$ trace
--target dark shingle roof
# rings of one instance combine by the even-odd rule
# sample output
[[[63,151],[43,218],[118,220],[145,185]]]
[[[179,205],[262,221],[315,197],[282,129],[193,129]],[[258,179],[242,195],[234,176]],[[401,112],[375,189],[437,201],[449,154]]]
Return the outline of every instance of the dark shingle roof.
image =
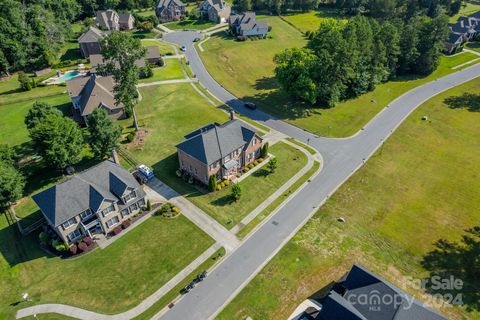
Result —
[[[210,124],[191,133],[185,136],[187,140],[177,145],[177,148],[204,163],[208,165],[216,161],[249,143],[253,138],[256,133],[253,128],[248,127],[238,120],[232,120],[222,124]]]
[[[93,23],[101,27],[102,28],[109,30],[114,30],[118,29],[118,22],[114,20],[119,16],[116,11],[112,10],[105,10],[103,11],[97,11],[96,13],[96,17]]]
[[[464,36],[462,35],[457,33],[451,32],[449,34],[449,39],[448,37],[447,43],[452,44],[456,43],[457,41],[462,40],[460,39]]]
[[[119,24],[127,24],[129,20],[132,16],[130,13],[120,13],[118,14],[119,16]]]
[[[180,0],[160,0],[157,5],[157,13],[160,13],[172,3],[176,5],[177,6],[185,6],[183,2]]]
[[[120,192],[128,188],[139,189],[139,184],[129,172],[113,162],[107,160],[80,173],[65,181],[37,194],[32,197],[39,207],[49,222],[55,226],[58,226],[69,219],[90,208],[92,211],[96,212],[104,200],[116,201],[124,193]]]
[[[99,42],[101,38],[105,35],[105,33],[98,29],[92,26],[90,26],[86,32],[85,32],[79,37],[78,42],[80,43],[84,43]]]
[[[427,307],[411,296],[380,277],[374,274],[358,265],[354,265],[348,275],[343,285],[347,291],[343,297],[333,290],[326,299],[317,318],[321,320],[334,320],[338,319],[351,320],[405,320],[409,319],[428,320],[446,320],[446,318]],[[369,299],[374,296],[380,299]],[[391,300],[392,303],[385,303]],[[383,299],[387,297],[390,299]]]
[[[256,19],[256,15],[255,12],[245,12],[245,13],[238,15],[233,15],[230,17],[231,21],[231,24],[235,26],[240,26],[240,30],[244,31],[247,30],[251,30],[255,28],[268,28],[268,24],[264,21],[260,21]]]

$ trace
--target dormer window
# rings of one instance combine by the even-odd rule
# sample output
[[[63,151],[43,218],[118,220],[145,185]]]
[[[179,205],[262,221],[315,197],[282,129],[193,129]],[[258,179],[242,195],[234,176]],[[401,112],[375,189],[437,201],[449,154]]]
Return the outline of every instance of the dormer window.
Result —
[[[231,155],[230,154],[224,157],[224,162],[226,162],[230,160],[231,159]]]
[[[90,216],[92,213],[90,209],[85,210],[84,212],[80,213],[80,217],[82,220]]]
[[[75,217],[72,218],[63,223],[62,225],[64,229],[65,230],[70,227],[76,224],[77,222]]]
[[[124,203],[126,203],[135,198],[136,198],[136,193],[134,189],[131,193],[124,197]]]

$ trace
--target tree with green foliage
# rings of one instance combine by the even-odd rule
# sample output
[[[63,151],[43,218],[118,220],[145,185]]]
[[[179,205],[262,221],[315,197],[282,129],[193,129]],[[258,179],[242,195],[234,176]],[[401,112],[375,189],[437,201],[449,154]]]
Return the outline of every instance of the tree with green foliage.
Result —
[[[232,197],[235,201],[238,201],[241,197],[242,193],[242,189],[239,183],[234,183],[232,187],[231,193]]]
[[[106,64],[99,66],[99,71],[113,75],[116,84],[114,86],[116,105],[124,104],[127,115],[133,115],[135,129],[138,130],[138,125],[135,113],[133,109],[135,105],[138,95],[136,86],[139,78],[139,68],[135,65],[135,61],[145,57],[146,50],[142,45],[139,39],[134,38],[130,33],[114,31],[101,40],[101,51]]]
[[[268,156],[269,150],[269,143],[267,142],[265,142],[261,149],[261,156],[262,158],[266,158]]]
[[[279,54],[275,55],[274,60],[276,64],[275,73],[284,90],[297,99],[307,100],[310,104],[315,104],[317,100],[317,86],[312,77],[312,73],[317,62],[316,57],[310,50],[306,49],[292,48],[293,49],[288,49]]]
[[[21,173],[11,164],[4,161],[0,161],[0,208],[5,208],[16,201],[22,197],[24,186],[25,188],[25,180]]]
[[[105,109],[101,108],[97,108],[88,119],[88,130],[90,134],[89,140],[91,148],[95,157],[98,159],[103,159],[106,157],[111,155],[113,150],[117,148],[119,144],[119,139],[121,135],[121,129],[108,115]]]
[[[5,144],[0,144],[0,162],[5,163],[10,165],[14,165],[15,164],[15,160],[17,157],[17,155],[14,149]]]
[[[416,73],[424,75],[429,74],[437,68],[440,62],[440,58],[444,49],[444,43],[448,36],[450,31],[448,27],[448,18],[443,15],[432,19],[428,18],[424,18],[420,31],[418,51],[419,51],[419,56],[417,60],[415,69]]]
[[[252,0],[234,0],[233,3],[234,6],[236,10],[240,12],[251,11],[253,7],[252,4]]]
[[[18,73],[18,80],[20,84],[21,89],[25,91],[30,91],[32,88],[29,77],[28,76],[25,72],[21,71],[19,72]]]
[[[217,182],[216,175],[211,175],[209,178],[209,189],[212,193],[213,192],[215,191],[217,186]]]
[[[79,126],[72,119],[54,114],[52,114],[45,117],[42,122],[38,123],[29,130],[30,136],[39,152],[42,156],[47,164],[51,165],[55,168],[60,169],[64,169],[69,166],[74,164],[81,160],[81,153],[84,144],[84,140],[82,132]]]
[[[272,160],[271,158],[267,164],[267,168],[269,169],[270,173],[274,173],[278,166],[278,163],[276,158],[272,158]]]
[[[3,52],[0,47],[0,76],[7,75],[5,76],[9,76],[9,72],[10,66]]]
[[[37,124],[42,122],[47,116],[52,115],[62,116],[63,115],[61,111],[45,102],[36,101],[30,109],[25,117],[24,122],[27,127],[27,129],[31,129],[37,125]]]

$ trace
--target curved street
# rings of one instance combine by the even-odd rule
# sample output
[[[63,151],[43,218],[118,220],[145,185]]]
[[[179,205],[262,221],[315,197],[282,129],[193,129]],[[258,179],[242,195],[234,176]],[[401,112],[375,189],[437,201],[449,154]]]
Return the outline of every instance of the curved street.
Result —
[[[220,100],[238,112],[287,135],[310,145],[320,152],[324,160],[322,172],[316,177],[281,209],[267,221],[239,247],[221,262],[202,283],[184,297],[170,310],[161,316],[162,319],[209,319],[214,317],[261,269],[307,221],[338,187],[363,165],[414,109],[430,98],[448,89],[480,76],[480,64],[465,69],[416,88],[399,97],[373,119],[357,135],[344,139],[333,139],[319,137],[277,119],[259,110],[254,111],[244,108],[243,103],[217,83],[207,71],[194,47],[193,38],[203,36],[199,33],[186,31],[166,34],[163,39],[186,47],[185,54],[190,63],[191,68],[201,84]]]

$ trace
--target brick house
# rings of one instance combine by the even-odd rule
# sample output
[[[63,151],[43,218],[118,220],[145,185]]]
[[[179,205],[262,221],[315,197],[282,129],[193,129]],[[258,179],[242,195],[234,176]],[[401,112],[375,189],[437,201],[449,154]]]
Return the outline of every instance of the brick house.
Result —
[[[261,149],[263,140],[256,132],[255,130],[236,119],[232,119],[224,124],[213,123],[199,129],[185,136],[186,140],[176,146],[178,154],[180,169],[189,173],[197,180],[207,185],[210,176],[215,175],[217,180],[224,179],[232,180],[236,178],[237,173],[260,157]]]
[[[101,52],[100,42],[101,38],[105,36],[104,32],[92,26],[90,26],[87,31],[80,36],[78,40],[79,45],[82,56],[87,58],[93,54],[100,54]]]
[[[231,13],[231,7],[223,0],[206,0],[201,4],[199,12],[202,18],[217,23],[226,23]]]
[[[115,163],[108,160],[100,163],[68,179],[37,194],[32,197],[46,219],[48,223],[65,243],[70,244],[84,236],[92,236],[96,234],[107,234],[146,205],[145,193],[139,184],[129,172]]]

